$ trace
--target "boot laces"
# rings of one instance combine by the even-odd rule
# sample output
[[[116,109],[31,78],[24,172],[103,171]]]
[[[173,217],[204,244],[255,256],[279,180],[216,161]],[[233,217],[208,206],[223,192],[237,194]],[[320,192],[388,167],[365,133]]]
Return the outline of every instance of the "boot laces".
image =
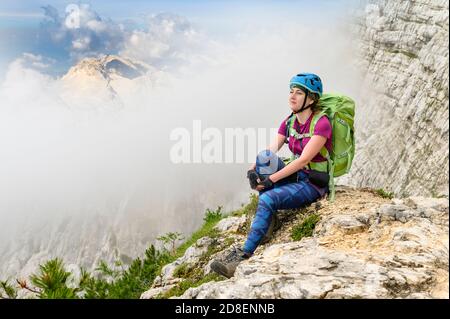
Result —
[[[230,262],[238,260],[243,258],[244,253],[243,253],[242,249],[241,249],[237,247],[233,247],[232,251],[225,257],[224,261],[226,262]]]

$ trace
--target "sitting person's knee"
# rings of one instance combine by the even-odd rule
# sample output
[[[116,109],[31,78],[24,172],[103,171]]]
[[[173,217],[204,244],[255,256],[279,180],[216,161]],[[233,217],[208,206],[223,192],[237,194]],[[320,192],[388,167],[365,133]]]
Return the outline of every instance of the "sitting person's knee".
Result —
[[[274,209],[276,205],[274,198],[272,198],[271,193],[271,191],[270,190],[263,193],[259,196],[259,203]]]

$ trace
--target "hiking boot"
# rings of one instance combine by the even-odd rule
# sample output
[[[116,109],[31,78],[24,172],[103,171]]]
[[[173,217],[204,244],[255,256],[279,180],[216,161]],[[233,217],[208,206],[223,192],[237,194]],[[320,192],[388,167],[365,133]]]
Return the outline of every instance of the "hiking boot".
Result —
[[[217,259],[212,262],[210,268],[215,272],[228,278],[232,278],[235,272],[237,265],[244,260],[249,258],[250,256],[246,253],[240,248],[235,248],[222,260]]]

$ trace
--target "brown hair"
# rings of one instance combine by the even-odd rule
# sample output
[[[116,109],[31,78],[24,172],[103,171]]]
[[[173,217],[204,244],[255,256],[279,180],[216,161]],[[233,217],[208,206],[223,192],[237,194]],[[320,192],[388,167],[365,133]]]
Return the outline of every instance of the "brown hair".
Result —
[[[313,113],[316,113],[320,111],[321,109],[319,102],[320,97],[319,94],[308,91],[305,90],[307,89],[299,85],[292,85],[291,88],[294,87],[298,88],[299,89],[303,92],[308,95],[309,98],[313,100],[313,102],[310,107]]]
[[[319,102],[320,96],[318,94],[310,92],[308,95],[314,102],[312,103],[310,107],[313,113],[316,113],[320,111],[321,109],[321,108],[318,102]]]

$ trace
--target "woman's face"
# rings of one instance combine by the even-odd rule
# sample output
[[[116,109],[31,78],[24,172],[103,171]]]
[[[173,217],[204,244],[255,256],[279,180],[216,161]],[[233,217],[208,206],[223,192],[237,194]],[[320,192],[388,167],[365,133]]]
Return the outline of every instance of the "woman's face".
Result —
[[[289,98],[289,105],[292,111],[296,112],[300,110],[303,105],[305,97],[305,93],[301,90],[298,88],[294,87],[290,89]],[[314,102],[313,101],[308,95],[305,106],[310,104]]]

